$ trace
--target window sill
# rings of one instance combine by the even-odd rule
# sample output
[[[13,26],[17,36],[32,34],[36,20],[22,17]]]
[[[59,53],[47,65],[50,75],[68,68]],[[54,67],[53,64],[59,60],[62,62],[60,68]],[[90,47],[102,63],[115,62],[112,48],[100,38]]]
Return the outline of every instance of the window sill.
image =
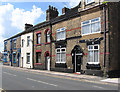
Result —
[[[67,62],[56,62],[56,64],[65,64]]]
[[[94,34],[101,33],[101,31],[97,32],[85,34],[82,34],[82,36],[90,35]]]
[[[43,65],[43,63],[36,63],[33,65]]]
[[[41,44],[36,44],[36,46],[41,46]]]
[[[48,42],[46,43],[44,44],[46,45],[51,43],[52,42]]]
[[[96,65],[101,63],[99,62],[88,62],[88,64],[93,64]]]

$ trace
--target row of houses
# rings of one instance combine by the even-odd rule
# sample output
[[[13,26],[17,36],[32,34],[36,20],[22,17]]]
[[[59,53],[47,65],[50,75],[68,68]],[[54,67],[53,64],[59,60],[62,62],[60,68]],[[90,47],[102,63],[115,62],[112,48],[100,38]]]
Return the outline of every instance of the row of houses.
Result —
[[[70,9],[66,7],[65,6],[62,10],[62,15],[58,16],[59,12],[58,11],[55,7],[51,6],[46,10],[46,21],[43,22],[33,26],[34,25],[29,24],[25,24],[25,30],[22,32],[9,38],[4,41],[4,64],[17,67],[30,68],[53,71],[65,72],[74,73],[89,74],[102,76],[104,75],[109,76],[113,76],[114,74],[114,77],[120,74],[120,59],[119,54],[120,48],[120,16],[119,18],[120,12],[120,2],[109,2],[105,3],[104,0],[91,0],[81,0],[79,4],[75,7]]]

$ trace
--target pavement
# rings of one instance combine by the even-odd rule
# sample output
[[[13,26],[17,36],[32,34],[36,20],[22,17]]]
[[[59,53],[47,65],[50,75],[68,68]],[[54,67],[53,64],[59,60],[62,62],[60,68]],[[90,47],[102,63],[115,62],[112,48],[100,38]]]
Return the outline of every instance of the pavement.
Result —
[[[81,79],[86,81],[100,83],[105,83],[103,84],[108,83],[116,84],[120,83],[120,78],[108,78],[96,76],[88,75],[79,74],[71,73],[56,72],[54,71],[40,70],[31,69],[16,67],[6,66],[4,64],[3,68],[4,67],[10,68],[13,69],[17,70],[15,69],[20,70],[21,70],[29,72],[39,73],[45,75],[46,75],[46,74],[50,76],[51,75],[53,75],[59,77],[57,76],[61,77],[59,76],[63,77],[75,79]]]

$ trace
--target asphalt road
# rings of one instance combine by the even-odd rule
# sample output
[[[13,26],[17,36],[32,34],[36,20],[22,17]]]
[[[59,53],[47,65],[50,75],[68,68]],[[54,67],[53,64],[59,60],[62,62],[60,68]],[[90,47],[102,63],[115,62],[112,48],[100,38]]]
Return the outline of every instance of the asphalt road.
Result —
[[[118,90],[118,86],[116,85],[99,84],[95,83],[87,82],[83,81],[85,80],[81,81],[77,80],[67,79],[63,77],[63,78],[58,77],[50,76],[39,74],[28,72],[21,70],[17,70],[9,68],[7,68],[3,67],[2,70],[2,88],[6,90]]]

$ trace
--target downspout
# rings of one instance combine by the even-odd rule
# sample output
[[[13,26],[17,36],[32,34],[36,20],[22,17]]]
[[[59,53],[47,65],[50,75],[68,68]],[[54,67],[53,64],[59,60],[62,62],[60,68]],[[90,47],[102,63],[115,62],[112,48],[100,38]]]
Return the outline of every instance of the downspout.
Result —
[[[32,56],[32,60],[33,64],[32,63],[33,67],[34,70],[34,30],[32,29],[33,36],[32,45],[33,45],[32,50],[32,54],[33,52]]]
[[[50,31],[51,29],[50,39],[51,43],[50,44],[50,69],[51,71],[52,59],[52,24],[50,19]]]
[[[106,4],[104,4],[103,7],[104,19],[104,53],[103,56],[104,54],[103,59],[104,72],[104,77],[106,77],[106,6],[105,8]]]

